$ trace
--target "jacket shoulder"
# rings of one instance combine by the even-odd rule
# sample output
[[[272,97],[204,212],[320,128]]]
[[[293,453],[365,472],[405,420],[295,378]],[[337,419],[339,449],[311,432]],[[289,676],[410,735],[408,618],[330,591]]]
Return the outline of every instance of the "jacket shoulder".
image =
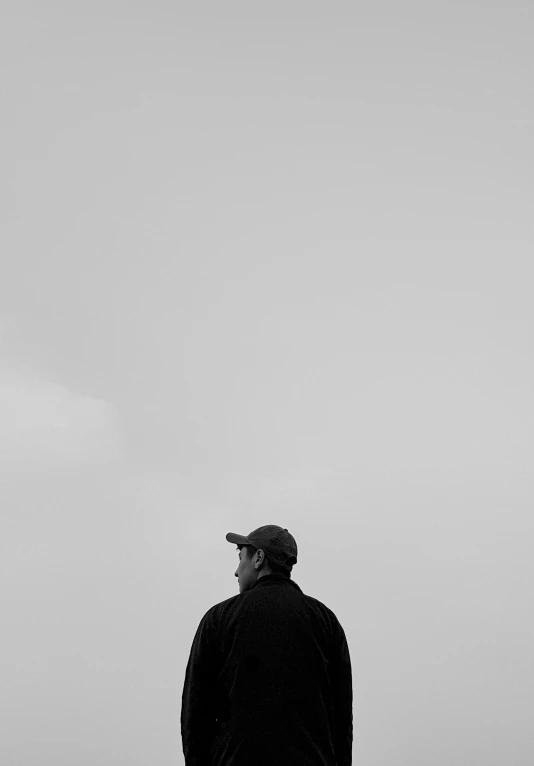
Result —
[[[312,608],[321,613],[323,617],[327,619],[329,623],[333,625],[339,623],[339,621],[333,610],[326,605],[318,599],[307,594],[303,594],[306,599]]]
[[[342,626],[335,612],[329,607],[319,600],[311,596],[307,595],[305,597],[313,610],[319,615],[323,622],[327,624],[330,640],[336,645],[347,640]]]
[[[236,595],[216,604],[206,611],[202,619],[203,622],[219,624],[221,619],[225,613],[235,605],[240,596]]]

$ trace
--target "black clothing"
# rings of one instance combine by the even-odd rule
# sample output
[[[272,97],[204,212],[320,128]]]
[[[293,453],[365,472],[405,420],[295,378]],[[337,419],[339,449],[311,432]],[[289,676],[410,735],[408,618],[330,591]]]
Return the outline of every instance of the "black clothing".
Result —
[[[252,589],[215,605],[202,618],[194,638],[186,671],[182,700],[181,731],[186,766],[352,766],[353,716],[352,672],[349,651],[344,631],[333,612],[318,600],[303,593],[296,583],[278,574],[259,577]]]

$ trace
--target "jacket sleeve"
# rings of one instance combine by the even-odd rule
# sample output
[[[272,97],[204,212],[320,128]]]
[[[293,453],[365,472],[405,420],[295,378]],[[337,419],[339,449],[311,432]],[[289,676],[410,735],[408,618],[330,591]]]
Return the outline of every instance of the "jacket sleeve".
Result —
[[[182,697],[181,720],[181,731],[183,750],[185,758],[185,766],[211,766],[210,751],[216,734],[216,715],[215,704],[218,670],[218,647],[215,633],[207,612],[201,621],[194,638],[186,670]]]
[[[330,680],[333,698],[334,722],[335,727],[334,736],[334,749],[338,766],[351,766],[352,762],[353,728],[353,703],[352,670],[349,650],[345,634],[341,625],[336,621],[332,640],[330,662]]]

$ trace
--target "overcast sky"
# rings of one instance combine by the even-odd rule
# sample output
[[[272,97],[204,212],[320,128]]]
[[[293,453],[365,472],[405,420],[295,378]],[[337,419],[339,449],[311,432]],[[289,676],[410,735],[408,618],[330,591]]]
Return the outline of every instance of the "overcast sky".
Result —
[[[533,286],[534,119],[533,18],[527,3],[503,2],[224,3],[3,1],[0,13],[1,130],[0,425],[1,762],[7,766],[183,766],[179,719],[184,670],[198,622],[211,606],[238,593],[236,549],[224,537],[272,523],[289,528],[300,548],[294,578],[301,588],[333,609],[346,631],[354,669],[354,762],[362,766],[530,766],[533,761],[532,564],[534,427]]]

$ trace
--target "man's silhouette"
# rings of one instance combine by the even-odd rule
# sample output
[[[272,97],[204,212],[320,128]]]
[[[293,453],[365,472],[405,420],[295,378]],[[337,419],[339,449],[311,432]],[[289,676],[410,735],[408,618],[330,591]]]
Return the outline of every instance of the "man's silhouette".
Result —
[[[240,594],[215,605],[202,618],[194,638],[186,671],[182,700],[181,731],[186,766],[350,766],[352,762],[353,716],[352,672],[349,651],[344,631],[334,613],[318,600],[305,594],[291,578],[292,567],[297,563],[297,543],[287,529],[274,525],[257,528],[247,536],[228,533],[225,539],[239,548],[239,563],[235,575],[239,580]]]

